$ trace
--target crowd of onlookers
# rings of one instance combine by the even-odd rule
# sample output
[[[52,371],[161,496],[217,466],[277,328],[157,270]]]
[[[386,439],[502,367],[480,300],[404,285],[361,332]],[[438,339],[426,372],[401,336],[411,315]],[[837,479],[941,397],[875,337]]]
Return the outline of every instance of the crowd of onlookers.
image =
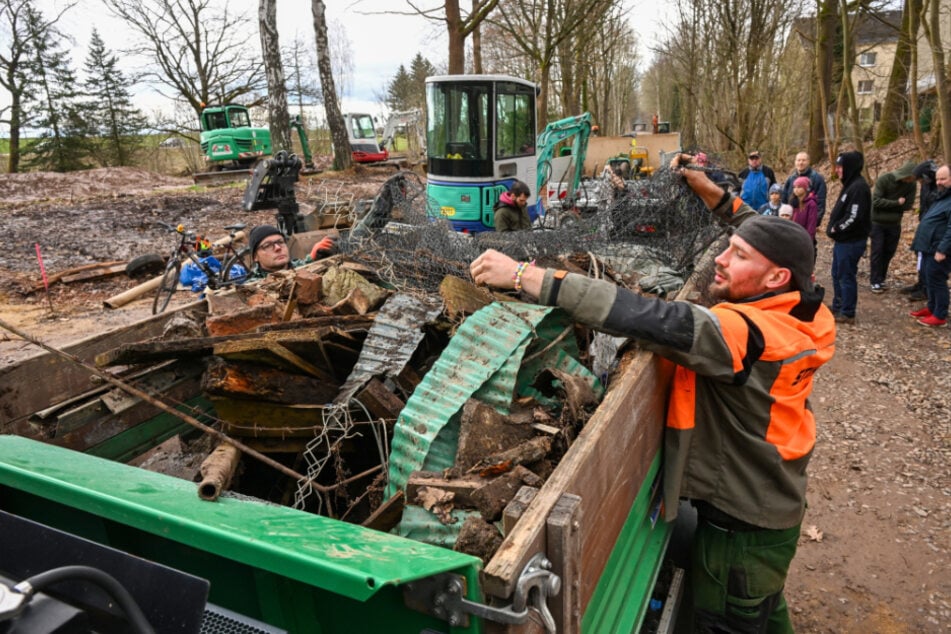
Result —
[[[843,187],[831,209],[824,233],[833,241],[831,276],[833,285],[832,310],[839,324],[855,323],[858,295],[857,270],[862,257],[869,248],[870,291],[877,294],[888,291],[887,278],[888,268],[900,245],[902,219],[905,212],[917,209],[918,224],[911,247],[917,258],[918,281],[899,290],[913,300],[927,303],[909,314],[924,326],[942,326],[947,323],[949,303],[948,279],[951,271],[951,175],[948,165],[940,166],[931,160],[920,162],[908,161],[897,169],[880,175],[871,188],[863,175],[864,156],[855,150],[839,153],[834,170]],[[760,214],[786,217],[802,226],[814,240],[826,214],[827,185],[823,176],[812,167],[809,155],[802,151],[795,157],[795,168],[782,185],[777,181],[774,171],[763,163],[760,151],[748,153],[748,166],[738,174],[742,182],[740,198]]]

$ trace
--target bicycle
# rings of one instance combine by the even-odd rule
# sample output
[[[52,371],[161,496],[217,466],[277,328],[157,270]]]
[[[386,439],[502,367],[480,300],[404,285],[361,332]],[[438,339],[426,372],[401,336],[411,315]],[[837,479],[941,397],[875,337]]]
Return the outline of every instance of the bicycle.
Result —
[[[251,255],[248,246],[236,251],[234,244],[235,235],[247,226],[242,223],[225,227],[229,232],[229,240],[223,245],[225,249],[224,263],[217,269],[207,261],[212,252],[212,246],[210,242],[190,231],[186,231],[183,225],[173,226],[163,222],[155,223],[170,232],[177,232],[180,236],[179,243],[170,256],[153,301],[152,314],[159,314],[167,308],[172,296],[178,289],[182,272],[183,260],[187,259],[207,277],[207,287],[215,290],[239,284],[246,280],[251,270]]]

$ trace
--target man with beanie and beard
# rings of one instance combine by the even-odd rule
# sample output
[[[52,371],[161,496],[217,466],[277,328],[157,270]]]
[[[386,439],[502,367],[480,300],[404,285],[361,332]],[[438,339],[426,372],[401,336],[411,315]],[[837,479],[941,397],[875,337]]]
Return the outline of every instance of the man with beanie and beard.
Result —
[[[698,521],[693,540],[690,592],[697,631],[792,632],[783,590],[788,567],[795,553],[806,503],[806,470],[815,442],[815,421],[809,402],[815,372],[834,354],[835,326],[832,314],[822,302],[823,290],[813,282],[813,241],[800,225],[777,217],[763,216],[712,182],[702,170],[682,169],[695,161],[693,156],[679,153],[671,165],[717,218],[735,229],[725,250],[715,258],[716,272],[709,290],[720,302],[710,307],[643,296],[600,279],[518,263],[498,251],[488,250],[471,263],[470,272],[476,284],[522,291],[545,305],[558,306],[584,325],[612,334],[636,338],[641,345],[676,364],[667,415],[663,480],[665,520],[675,520],[682,498],[696,508]]]
[[[865,250],[871,227],[871,191],[862,174],[865,158],[859,151],[848,151],[838,154],[835,168],[842,185],[842,191],[831,212],[825,234],[834,241],[832,259],[833,300],[832,311],[837,323],[854,324],[858,295],[857,282],[858,264]]]
[[[309,255],[302,259],[291,260],[288,246],[284,235],[278,228],[271,225],[260,225],[251,230],[249,237],[249,247],[252,254],[253,266],[247,281],[265,278],[268,274],[281,270],[291,269],[311,262],[331,254],[336,246],[333,237],[326,236],[315,244]]]

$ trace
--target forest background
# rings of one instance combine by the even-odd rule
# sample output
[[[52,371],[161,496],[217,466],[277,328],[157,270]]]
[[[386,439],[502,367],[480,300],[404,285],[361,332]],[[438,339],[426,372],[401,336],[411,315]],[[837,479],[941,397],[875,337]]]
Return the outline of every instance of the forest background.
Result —
[[[656,113],[682,135],[684,148],[702,148],[725,164],[742,165],[749,150],[761,150],[776,167],[788,169],[796,152],[806,148],[815,161],[833,157],[842,147],[882,146],[907,133],[914,138],[920,157],[950,156],[951,132],[946,44],[951,38],[951,0],[860,1],[824,0],[798,6],[754,0],[681,0],[667,5],[667,26],[648,35],[635,30],[637,6],[617,0],[474,0],[463,7],[457,0],[416,0],[389,4],[388,14],[426,22],[445,33],[446,57],[415,55],[386,80],[376,96],[382,107],[392,111],[424,106],[423,81],[430,74],[503,73],[537,81],[540,124],[587,110],[605,135],[623,134]],[[7,134],[2,141],[7,171],[41,170],[66,171],[101,166],[135,165],[141,153],[170,136],[197,145],[197,119],[203,103],[239,102],[254,108],[261,125],[269,125],[277,148],[291,148],[290,112],[301,113],[318,140],[323,127],[338,168],[348,168],[349,150],[339,103],[352,72],[353,41],[327,19],[323,0],[310,2],[312,33],[280,42],[275,18],[283,3],[259,0],[256,15],[234,13],[223,0],[88,0],[57,4],[55,12],[44,10],[38,0],[0,0],[0,125]],[[894,60],[882,80],[889,85],[873,126],[867,123],[858,105],[853,70],[865,50],[856,33],[869,22],[886,25],[896,42]],[[80,59],[61,28],[71,11],[103,10],[124,24],[134,44],[122,50],[110,50],[97,30]],[[130,88],[148,84],[173,106],[147,115]],[[134,71],[125,71],[119,60],[134,57],[145,61]],[[356,46],[386,46],[358,40]],[[927,125],[922,130],[922,111],[928,111]]]

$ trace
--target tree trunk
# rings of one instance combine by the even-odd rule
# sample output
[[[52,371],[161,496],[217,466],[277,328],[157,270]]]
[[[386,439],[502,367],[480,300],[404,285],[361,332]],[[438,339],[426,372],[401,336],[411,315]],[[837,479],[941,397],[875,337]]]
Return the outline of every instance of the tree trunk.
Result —
[[[473,72],[476,74],[483,74],[483,69],[481,42],[481,28],[477,24],[472,31],[472,50]],[[480,0],[472,0],[472,15],[477,14],[479,8]]]
[[[932,119],[932,129],[936,126],[934,122],[937,118],[943,156],[948,160],[951,155],[951,103],[949,105],[948,82],[945,53],[941,39],[941,28],[940,3],[936,0],[930,0],[927,13],[923,18],[922,23],[931,51],[933,62],[933,70],[937,100],[937,113]]]
[[[908,82],[912,43],[916,32],[917,22],[914,18],[914,0],[904,0],[903,18],[895,55],[889,78],[888,90],[882,110],[881,120],[878,127],[875,142],[875,147],[882,147],[894,141],[903,134],[907,109],[906,88]]]
[[[270,127],[274,151],[283,150],[291,152],[293,148],[290,130],[286,86],[280,49],[276,18],[276,0],[259,0],[259,29],[268,89],[267,101]]]
[[[11,114],[9,124],[9,146],[8,169],[8,173],[17,173],[19,169],[20,159],[20,139],[22,116],[22,104],[20,96],[17,92],[12,95],[13,101],[10,108]]]
[[[446,0],[445,5],[446,21],[448,36],[449,53],[448,58],[448,74],[452,75],[459,74],[465,74],[465,37],[463,33],[461,14],[458,0]]]
[[[821,3],[817,14],[815,53],[816,51],[816,88],[810,118],[810,129],[808,147],[808,152],[814,162],[828,151],[830,163],[834,158],[831,154],[831,146],[828,142],[831,137],[827,117],[831,104],[830,97],[832,93],[834,49],[837,20],[837,0],[828,0]]]
[[[322,0],[312,0],[312,6],[318,62],[318,68],[328,126],[331,132],[334,154],[334,168],[340,170],[351,168],[352,163],[352,152],[346,127],[337,99],[331,63],[325,11],[325,6]]]
[[[917,37],[921,22],[922,0],[909,0],[913,10],[911,30],[913,45],[910,52],[910,75],[913,79],[909,101],[910,115],[914,140],[919,152],[919,157],[923,159],[928,156],[919,119],[919,97],[917,80],[919,73]]]

